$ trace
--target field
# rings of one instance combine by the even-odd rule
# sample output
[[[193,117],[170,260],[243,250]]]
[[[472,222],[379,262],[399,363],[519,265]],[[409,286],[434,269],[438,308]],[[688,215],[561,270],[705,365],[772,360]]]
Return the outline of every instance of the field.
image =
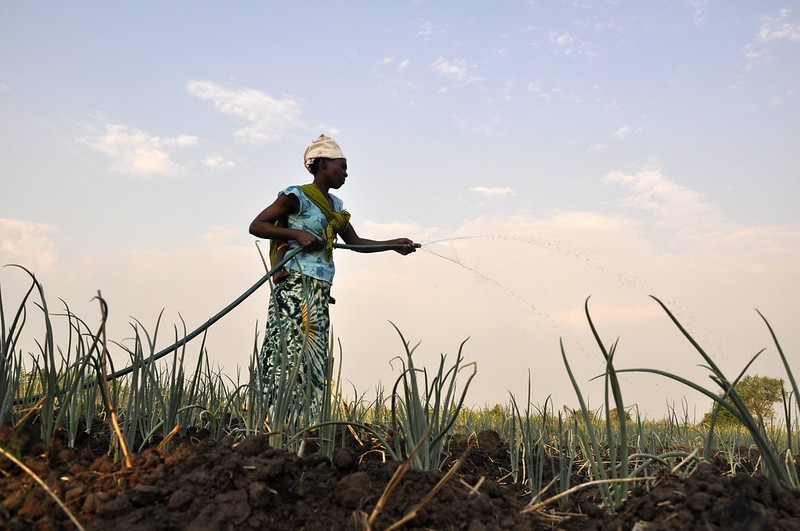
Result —
[[[783,396],[784,418],[767,422],[752,415],[734,387],[743,374],[728,379],[696,344],[720,389],[708,390],[685,380],[686,385],[715,399],[717,407],[709,419],[698,421],[679,411],[657,422],[639,417],[634,405],[625,404],[613,363],[615,346],[596,341],[606,361],[606,403],[597,411],[585,407],[578,382],[571,379],[581,408],[573,411],[515,398],[482,411],[462,408],[476,369],[459,354],[452,360],[442,357],[437,368],[415,367],[412,346],[400,335],[406,350],[402,372],[391,389],[378,389],[374,397],[345,398],[333,369],[336,356],[331,350],[327,388],[319,415],[312,415],[288,381],[276,382],[278,400],[267,405],[257,364],[252,363],[243,382],[213,371],[202,350],[193,369],[184,366],[187,333],[167,349],[156,350],[156,336],[136,323],[133,343],[113,343],[67,310],[68,338],[55,338],[44,293],[34,279],[27,297],[7,312],[0,303],[2,353],[0,371],[0,526],[9,529],[465,529],[800,529],[800,484],[798,480],[797,385],[776,336],[771,337],[785,367],[790,388]],[[23,356],[16,345],[23,325],[37,307],[46,325],[37,356]],[[129,368],[114,373],[108,347],[122,348],[130,358]],[[717,425],[717,414],[724,409],[735,422]],[[562,353],[567,373],[572,377],[567,353]],[[668,317],[693,341],[665,307]],[[23,359],[34,359],[33,366],[24,367]],[[587,305],[587,322],[595,330]]]
[[[267,435],[255,435],[235,443],[230,436],[216,442],[206,433],[187,434],[169,453],[150,448],[136,454],[130,470],[107,455],[108,439],[87,437],[75,448],[44,445],[29,428],[17,434],[5,427],[1,437],[3,446],[17,452],[38,477],[42,478],[86,529],[364,529],[382,494],[401,464],[395,461],[382,462],[377,452],[361,447],[352,439],[334,451],[332,459],[313,451],[303,457],[270,448]],[[525,512],[531,497],[524,487],[501,477],[507,473],[508,448],[494,432],[484,432],[476,436],[479,442],[457,471],[402,529],[634,529],[683,529],[800,529],[800,491],[782,488],[761,474],[751,475],[756,462],[743,460],[739,474],[731,475],[724,460],[700,463],[691,473],[658,471],[654,480],[630,490],[628,499],[612,514],[605,510],[596,489],[588,488],[571,496],[567,504]],[[29,476],[3,462],[4,476],[0,481],[3,526],[8,529],[72,529],[64,511]],[[445,476],[445,472],[408,469],[371,523],[372,529],[387,529],[411,512]],[[449,450],[451,464],[466,448],[454,444]]]

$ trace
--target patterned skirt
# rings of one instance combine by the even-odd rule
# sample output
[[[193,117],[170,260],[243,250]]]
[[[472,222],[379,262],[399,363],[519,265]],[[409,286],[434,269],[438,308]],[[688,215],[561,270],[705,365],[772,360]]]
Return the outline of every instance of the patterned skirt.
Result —
[[[290,409],[302,412],[308,396],[311,418],[306,421],[314,422],[318,415],[321,396],[324,388],[329,339],[330,320],[328,307],[331,287],[329,283],[291,271],[286,278],[274,286],[270,297],[269,312],[263,346],[260,355],[260,361],[268,403],[272,405],[278,398],[277,394],[283,380],[283,385],[292,387],[290,399],[293,405]],[[295,370],[297,375],[293,381],[288,381]]]

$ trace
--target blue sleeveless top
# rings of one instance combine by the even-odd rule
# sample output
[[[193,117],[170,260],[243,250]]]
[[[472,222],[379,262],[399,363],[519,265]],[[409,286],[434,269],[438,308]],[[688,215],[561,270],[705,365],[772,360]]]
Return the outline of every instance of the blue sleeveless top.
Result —
[[[287,228],[302,230],[312,234],[321,239],[323,230],[327,223],[327,219],[322,212],[305,194],[298,186],[289,186],[278,194],[293,195],[299,200],[299,213],[287,216]],[[325,259],[325,249],[317,251],[301,251],[286,264],[285,268],[332,284],[335,271],[333,259],[329,262]],[[333,203],[334,211],[339,212],[343,210],[343,202],[336,196],[329,194]],[[288,241],[291,250],[299,247],[296,241],[292,240]]]

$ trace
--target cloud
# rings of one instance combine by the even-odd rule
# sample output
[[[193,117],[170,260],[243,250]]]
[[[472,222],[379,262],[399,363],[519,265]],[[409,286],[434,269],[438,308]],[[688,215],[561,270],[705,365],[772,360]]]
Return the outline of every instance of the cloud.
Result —
[[[208,225],[200,236],[200,240],[205,244],[211,246],[220,246],[229,245],[231,241],[236,239],[240,232],[227,227],[216,225]]]
[[[454,124],[462,131],[474,134],[488,134],[495,130],[496,127],[503,122],[503,117],[497,114],[489,114],[481,119],[473,119],[460,116],[454,116],[452,119]]]
[[[527,85],[527,89],[532,92],[537,96],[543,98],[548,99],[552,96],[549,92],[542,88],[540,84],[536,82],[529,82]]]
[[[433,70],[442,76],[452,81],[453,85],[442,87],[438,92],[446,92],[451,88],[484,80],[481,76],[474,75],[470,73],[476,66],[469,64],[463,59],[447,60],[440,56],[434,62],[431,66]]]
[[[571,57],[575,57],[579,56],[590,57],[596,55],[593,45],[589,42],[580,40],[567,32],[550,32],[550,42],[556,46],[558,50]]]
[[[417,35],[424,37],[429,37],[436,32],[431,21],[424,19],[417,19],[415,22],[417,29]]]
[[[769,106],[773,107],[777,106],[781,106],[785,104],[787,100],[794,97],[796,93],[794,90],[787,90],[782,95],[772,98],[769,102]]]
[[[688,0],[688,4],[691,11],[694,25],[699,26],[703,25],[705,21],[705,17],[711,0]]]
[[[748,70],[754,64],[764,63],[770,60],[768,49],[764,48],[771,42],[784,40],[792,42],[800,42],[800,24],[790,21],[791,10],[787,9],[781,9],[777,16],[773,17],[769,15],[762,16],[759,29],[752,43],[746,44],[743,48],[744,54]]]
[[[202,164],[212,170],[228,170],[235,169],[237,166],[236,162],[229,160],[227,160],[220,156],[216,155],[210,155],[202,160]]]
[[[757,36],[763,41],[781,40],[784,39],[794,42],[800,42],[800,24],[795,23],[787,20],[791,14],[791,10],[787,9],[781,9],[777,17],[772,17],[768,15],[763,15],[761,25]]]
[[[554,35],[553,40],[556,44],[562,47],[567,46],[574,40],[568,33],[564,33],[560,35]]]
[[[189,135],[181,134],[176,137],[163,139],[163,143],[165,146],[186,147],[190,146],[195,145],[199,142],[199,138],[193,135]]]
[[[442,57],[438,57],[431,67],[440,74],[460,81],[466,79],[468,67],[465,61],[457,59],[457,60],[451,62],[447,61]]]
[[[677,184],[664,176],[658,170],[646,169],[632,174],[619,171],[610,172],[603,178],[603,182],[619,184],[628,189],[630,193],[618,202],[622,207],[641,211],[651,214],[659,228],[669,230],[677,238],[693,238],[700,234],[717,233],[725,229],[725,224],[716,206],[704,200],[697,192]]]
[[[612,136],[616,138],[621,140],[623,139],[630,133],[631,129],[629,125],[625,124],[618,128],[616,131],[612,132]]]
[[[631,134],[634,133],[639,133],[643,131],[641,127],[634,128],[628,124],[623,124],[610,134],[611,136],[619,140],[623,140]]]
[[[173,160],[171,150],[175,148],[183,148],[195,145],[199,142],[199,137],[183,134],[173,137],[161,137],[140,129],[132,128],[120,123],[108,122],[90,125],[92,132],[86,136],[77,138],[76,141],[97,152],[104,154],[112,160],[112,167],[121,173],[135,176],[148,177],[156,175],[173,175],[182,171],[182,166]]]
[[[744,46],[743,49],[746,61],[753,63],[762,61],[765,57],[767,52],[764,48],[760,48],[756,45],[751,43]]]
[[[50,224],[26,222],[21,220],[0,218],[0,255],[2,259],[0,266],[14,263],[24,266],[36,274],[49,271],[58,259],[56,242],[59,238],[60,232],[59,228]]]
[[[280,100],[262,91],[248,88],[236,89],[205,80],[193,80],[186,84],[189,93],[204,101],[210,101],[216,109],[226,115],[243,120],[249,124],[235,131],[235,136],[241,140],[258,144],[276,142],[282,139],[293,129],[304,126],[301,120],[301,100],[290,96]]]
[[[377,66],[386,66],[395,63],[395,59],[392,57],[386,56],[375,62]],[[410,59],[403,59],[397,63],[396,71],[399,72],[406,69],[410,63]]]
[[[479,186],[475,187],[469,188],[469,190],[486,196],[495,197],[500,196],[513,195],[514,191],[510,188],[494,187],[487,187]]]

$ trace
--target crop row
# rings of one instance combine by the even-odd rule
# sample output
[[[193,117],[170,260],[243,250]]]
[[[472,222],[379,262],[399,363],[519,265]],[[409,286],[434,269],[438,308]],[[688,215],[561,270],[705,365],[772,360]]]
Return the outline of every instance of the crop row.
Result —
[[[403,461],[406,466],[427,470],[443,467],[452,441],[475,443],[478,433],[493,429],[508,445],[503,480],[524,484],[530,493],[530,511],[552,503],[564,504],[576,489],[597,488],[605,506],[611,512],[625,500],[633,483],[650,483],[659,468],[688,472],[701,460],[724,455],[732,474],[742,464],[743,452],[754,452],[753,472],[764,474],[787,488],[800,488],[796,460],[798,449],[798,388],[787,359],[767,319],[763,319],[785,368],[791,389],[783,397],[783,418],[768,425],[753,416],[734,387],[761,352],[734,378],[728,378],[661,301],[655,300],[696,350],[719,388],[713,391],[683,377],[651,368],[617,369],[613,364],[617,343],[607,345],[601,340],[586,303],[586,317],[604,361],[604,402],[598,409],[590,409],[573,374],[567,354],[562,344],[562,359],[580,407],[576,410],[555,407],[549,399],[536,406],[529,387],[524,403],[511,394],[507,403],[481,409],[464,408],[465,398],[477,370],[475,363],[465,363],[462,342],[453,361],[442,355],[433,370],[415,365],[414,348],[397,329],[404,351],[395,361],[400,373],[390,389],[377,388],[372,399],[355,389],[345,392],[341,387],[341,346],[329,350],[326,387],[318,416],[309,410],[308,389],[293,389],[302,364],[296,362],[275,381],[266,382],[258,363],[258,337],[254,338],[253,354],[246,374],[232,377],[211,366],[202,337],[193,370],[186,367],[188,343],[186,329],[173,328],[170,348],[158,350],[159,322],[151,332],[134,319],[131,340],[115,342],[106,338],[106,303],[98,293],[102,321],[94,331],[66,306],[60,314],[50,312],[42,285],[30,273],[30,288],[8,313],[0,292],[0,426],[21,426],[35,421],[44,442],[59,437],[74,447],[82,433],[111,429],[109,452],[129,467],[129,454],[155,444],[167,449],[172,438],[189,430],[204,430],[215,439],[267,433],[272,446],[303,453],[311,440],[328,456],[349,436],[366,445],[365,438],[388,459]],[[685,408],[657,421],[641,418],[635,404],[626,404],[618,377],[623,372],[652,373],[680,382],[715,401],[710,422],[696,422]],[[31,318],[42,318],[44,333],[36,340],[37,352],[23,352],[19,339]],[[52,319],[65,319],[67,336],[56,341]],[[116,372],[109,348],[122,353],[128,367]],[[733,425],[717,425],[717,414],[724,408],[738,421]],[[167,350],[170,355],[166,363],[157,361]]]

